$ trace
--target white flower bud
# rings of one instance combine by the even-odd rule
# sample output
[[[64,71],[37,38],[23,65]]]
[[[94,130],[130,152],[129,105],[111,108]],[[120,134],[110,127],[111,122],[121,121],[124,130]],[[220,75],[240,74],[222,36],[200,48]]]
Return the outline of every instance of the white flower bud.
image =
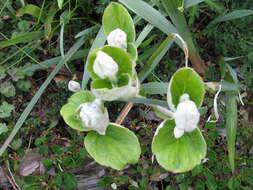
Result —
[[[101,51],[98,51],[97,54],[97,56],[94,63],[93,68],[94,72],[101,78],[103,79],[108,78],[113,79],[115,78],[118,71],[118,64],[114,61],[112,57],[111,57],[107,54]]]
[[[189,99],[189,95],[187,94],[183,94],[180,98],[180,103],[178,104],[176,112],[174,113],[174,117],[176,125],[174,132],[175,138],[179,138],[183,135],[184,131],[187,132],[191,132],[196,129],[200,118],[200,114],[197,108],[195,103]],[[183,130],[183,134],[182,132]]]
[[[95,131],[96,131],[101,135],[105,135],[106,130],[108,125],[109,125],[109,117],[108,113],[106,109],[103,110],[101,100],[97,99],[92,102],[87,102],[79,106],[80,113],[79,113],[81,121],[82,121],[85,127],[90,128]]]
[[[107,38],[108,44],[110,46],[112,46],[120,48],[126,51],[127,49],[127,35],[123,30],[119,29],[116,29],[111,32],[110,33]]]
[[[72,81],[69,81],[68,85],[68,89],[73,92],[77,92],[81,91],[81,87],[79,83],[75,81],[71,80]]]

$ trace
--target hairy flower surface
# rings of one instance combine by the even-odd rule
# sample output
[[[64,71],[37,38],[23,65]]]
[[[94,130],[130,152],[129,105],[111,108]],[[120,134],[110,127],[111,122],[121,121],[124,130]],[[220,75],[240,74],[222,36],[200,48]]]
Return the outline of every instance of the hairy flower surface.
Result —
[[[75,81],[71,80],[72,81],[69,81],[68,85],[68,89],[73,92],[79,92],[81,89],[81,87],[79,83]]]
[[[93,68],[94,72],[101,78],[103,79],[108,78],[112,79],[116,78],[116,74],[117,74],[119,67],[118,69],[118,64],[114,61],[112,57],[111,57],[107,54],[101,51],[98,51],[97,54],[97,56],[94,63]]]
[[[112,46],[120,48],[126,51],[127,49],[127,35],[123,30],[119,29],[116,29],[111,32],[110,33],[107,38],[108,44],[110,46]]]
[[[79,106],[80,113],[79,114],[80,118],[84,125],[86,127],[98,132],[101,135],[105,135],[106,130],[109,123],[109,117],[108,113],[106,109],[102,107],[102,103],[101,100],[97,99],[92,102],[87,102]]]
[[[184,133],[185,132],[191,132],[196,129],[200,118],[200,115],[195,103],[189,99],[189,95],[187,94],[183,94],[180,98],[180,103],[178,104],[176,112],[174,113],[174,117],[176,125],[176,126],[174,129],[174,134],[175,138],[180,138]]]

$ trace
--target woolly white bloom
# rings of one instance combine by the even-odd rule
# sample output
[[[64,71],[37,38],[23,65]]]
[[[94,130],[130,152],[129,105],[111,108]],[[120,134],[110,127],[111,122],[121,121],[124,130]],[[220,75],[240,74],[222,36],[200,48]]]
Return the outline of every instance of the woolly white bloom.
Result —
[[[108,44],[110,46],[112,46],[120,48],[126,51],[127,49],[127,35],[123,30],[119,29],[116,29],[111,32],[110,33],[107,38]]]
[[[94,72],[101,78],[103,79],[106,78],[114,79],[115,78],[119,68],[118,69],[118,64],[114,61],[112,57],[111,57],[107,54],[101,51],[98,51],[97,54],[97,56],[94,63],[93,68]]]
[[[187,94],[183,94],[180,98],[180,103],[178,104],[176,112],[174,113],[174,117],[176,125],[176,126],[174,129],[174,134],[175,138],[180,138],[184,133],[185,132],[191,132],[196,129],[200,118],[200,115],[195,103],[189,99],[189,95]]]
[[[92,102],[87,102],[79,106],[80,114],[80,118],[83,123],[85,127],[90,128],[93,130],[97,131],[100,135],[105,135],[106,130],[109,123],[109,116],[107,110],[102,108],[102,103],[100,99],[96,99]]]
[[[68,85],[68,89],[73,92],[77,92],[81,91],[81,87],[79,83],[75,81],[71,80],[72,81],[69,81]]]

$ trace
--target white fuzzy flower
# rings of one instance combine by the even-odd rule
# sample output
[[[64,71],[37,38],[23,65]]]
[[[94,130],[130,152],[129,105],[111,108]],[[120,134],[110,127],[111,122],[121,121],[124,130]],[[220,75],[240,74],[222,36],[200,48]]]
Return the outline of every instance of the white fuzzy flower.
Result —
[[[83,123],[85,127],[90,128],[95,131],[96,131],[101,135],[105,135],[106,130],[109,123],[109,117],[108,113],[106,109],[103,110],[102,108],[102,104],[101,100],[97,99],[92,102],[87,102],[79,106],[80,114],[80,118]]]
[[[112,46],[120,48],[126,51],[127,49],[127,35],[123,30],[119,29],[116,29],[111,32],[110,33],[107,38],[108,44],[110,46]]]
[[[97,56],[94,63],[93,68],[94,72],[101,78],[103,79],[106,78],[114,79],[115,78],[119,68],[118,69],[118,64],[114,61],[112,57],[111,57],[107,54],[101,51],[98,51],[97,54]]]
[[[75,81],[71,80],[72,81],[69,81],[68,85],[68,89],[73,92],[77,92],[81,91],[81,87],[79,83]]]
[[[200,118],[200,114],[197,108],[195,103],[189,99],[189,95],[187,94],[183,94],[180,98],[180,103],[178,104],[176,112],[174,113],[174,117],[176,125],[176,126],[174,129],[174,134],[175,138],[180,138],[184,133],[185,132],[191,132],[196,129]]]

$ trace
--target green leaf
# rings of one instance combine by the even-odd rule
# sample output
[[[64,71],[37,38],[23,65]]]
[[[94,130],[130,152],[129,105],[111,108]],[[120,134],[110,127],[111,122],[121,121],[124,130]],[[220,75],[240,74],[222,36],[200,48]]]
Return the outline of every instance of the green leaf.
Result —
[[[95,98],[95,97],[91,92],[87,91],[84,91],[76,93],[75,94],[71,96],[68,100],[68,103],[63,106],[60,111],[61,115],[66,123],[72,128],[81,131],[89,131],[90,129],[84,127],[82,122],[81,121],[78,116],[78,107],[82,104],[86,102],[92,102]]]
[[[135,36],[136,36],[134,23],[130,15],[125,7],[118,3],[113,2],[111,3],[110,3],[106,9],[105,9],[103,17],[103,29],[107,37],[113,30],[114,30],[118,28],[124,31],[127,35],[128,42],[135,42]]]
[[[105,135],[100,135],[95,132],[89,132],[85,138],[84,143],[88,153],[95,159],[95,161],[102,165],[110,167],[117,170],[121,170],[125,168],[127,164],[134,164],[138,162],[141,152],[140,145],[137,138],[133,132],[128,129],[116,124],[111,123],[108,127]]]
[[[57,0],[59,9],[62,9],[64,1],[65,0]]]
[[[19,9],[17,13],[18,16],[23,16],[21,15],[27,14],[32,16],[36,18],[39,18],[41,10],[41,8],[35,5],[31,4],[27,4],[27,5]]]
[[[47,60],[42,62],[39,64],[29,66],[23,70],[25,71],[23,72],[31,72],[41,69],[45,69],[53,65],[56,65],[62,58],[63,57],[60,56],[50,59]],[[75,60],[80,59],[88,55],[88,50],[86,49],[82,49],[84,50],[78,50],[70,59],[70,61],[74,61]]]
[[[189,8],[190,7],[198,4],[205,1],[206,0],[185,0],[185,8]]]
[[[98,51],[102,51],[112,57],[114,61],[118,64],[119,68],[116,78],[120,77],[123,74],[128,74],[131,76],[132,76],[133,66],[133,62],[129,54],[128,54],[123,50],[116,47],[106,46],[104,47],[93,50],[90,54],[88,58],[88,62],[86,66],[86,68],[90,75],[92,79],[100,79],[100,78],[93,70],[93,65],[96,58],[97,54]]]
[[[15,150],[19,150],[17,149],[21,148],[22,144],[22,139],[20,138],[18,139],[17,139],[12,142],[11,147]]]
[[[2,42],[0,42],[0,49],[13,45],[17,45],[16,44],[29,42],[31,41],[40,39],[43,35],[43,32],[41,31],[38,31],[34,32],[26,33],[22,35],[20,35],[12,39],[7,40]]]
[[[166,34],[177,33],[177,29],[158,11],[151,6],[147,3],[141,0],[119,0],[119,1],[135,13],[147,21],[154,26],[158,28]]]
[[[45,23],[44,21],[45,27],[44,26],[45,30],[45,37],[47,40],[51,40],[51,39],[53,35],[52,25],[54,21],[55,16],[59,9],[54,5],[56,4],[53,4],[48,11],[48,13],[45,17]]]
[[[4,101],[0,107],[0,118],[6,118],[11,116],[11,112],[13,111],[15,107],[13,105],[9,104],[8,103]]]
[[[224,15],[219,16],[210,23],[211,24],[215,24],[221,22],[227,21],[235,19],[240,18],[251,15],[253,14],[253,10],[246,9],[244,10],[237,10]]]
[[[77,180],[74,174],[73,174],[69,172],[64,172],[62,176],[63,176],[63,184],[61,184],[62,189],[71,190],[73,190],[77,188],[78,184]]]
[[[238,117],[237,110],[237,103],[236,101],[238,92],[227,92],[226,95],[226,101],[227,99],[226,106],[226,123],[227,137],[228,149],[228,153],[229,161],[232,172],[234,172],[235,166],[235,145],[237,129],[237,121]]]
[[[152,30],[153,30],[154,26],[150,24],[147,24],[143,30],[142,30],[137,39],[135,43],[136,47],[139,47],[144,40]]]
[[[8,128],[6,124],[4,123],[0,123],[0,135],[7,132],[8,130]]]
[[[80,32],[76,35],[75,34],[75,38],[79,38],[80,37],[85,36],[89,37],[90,36],[94,33],[97,33],[100,28],[96,25],[91,27],[90,27]]]
[[[152,151],[156,158],[159,164],[164,168],[169,171],[177,173],[185,172],[191,170],[196,166],[201,163],[201,159],[205,158],[207,148],[206,143],[199,129],[198,128],[190,133],[185,133],[181,138],[177,139],[174,136],[174,130],[175,124],[174,120],[165,120],[158,128],[152,142]]]
[[[169,86],[167,97],[167,99],[169,106],[171,110],[175,110],[180,101],[180,97],[185,93],[186,93],[190,96],[190,100],[194,101],[197,107],[201,107],[204,98],[205,92],[205,86],[203,81],[201,77],[191,68],[181,68],[173,75],[170,81]]]
[[[7,97],[11,97],[15,96],[15,92],[16,92],[14,85],[10,82],[6,81],[8,82],[3,82],[1,85],[0,89],[0,93]]]
[[[27,92],[32,86],[31,82],[29,81],[25,81],[21,80],[17,82],[17,87],[22,91]]]
[[[141,85],[141,86],[144,90],[146,94],[160,94],[162,95],[167,93],[168,89],[169,83],[159,82],[149,82],[151,83],[146,83]]]

